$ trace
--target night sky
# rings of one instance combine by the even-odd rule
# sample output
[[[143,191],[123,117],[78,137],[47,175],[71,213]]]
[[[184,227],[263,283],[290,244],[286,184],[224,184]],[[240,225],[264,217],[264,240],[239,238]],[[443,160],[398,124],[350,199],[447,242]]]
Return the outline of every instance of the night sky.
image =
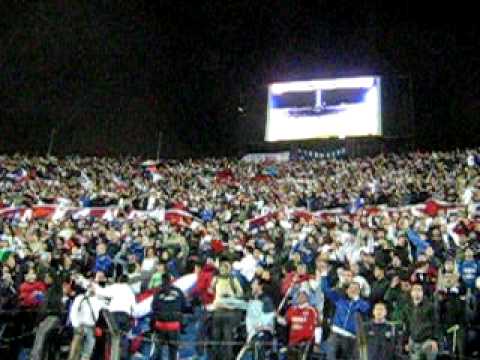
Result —
[[[264,135],[267,86],[269,82],[341,75],[373,74],[410,77],[413,87],[417,144],[426,148],[449,148],[480,144],[480,61],[478,56],[479,32],[475,12],[458,2],[445,5],[435,2],[420,10],[416,1],[395,2],[395,9],[387,1],[282,1],[278,0],[236,1],[99,1],[0,1],[0,29],[0,151],[47,152],[50,129],[55,128],[54,153],[120,154],[125,153],[155,155],[158,132],[162,132],[162,155],[224,154],[245,143],[260,143]]]

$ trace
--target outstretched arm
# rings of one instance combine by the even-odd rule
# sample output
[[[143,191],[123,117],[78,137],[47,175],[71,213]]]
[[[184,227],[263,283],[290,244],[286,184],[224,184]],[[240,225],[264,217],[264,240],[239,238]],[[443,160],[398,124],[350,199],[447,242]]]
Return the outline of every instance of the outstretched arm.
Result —
[[[335,303],[339,300],[340,300],[341,296],[339,293],[334,290],[331,289],[330,282],[328,276],[322,276],[321,281],[321,289],[325,296]]]

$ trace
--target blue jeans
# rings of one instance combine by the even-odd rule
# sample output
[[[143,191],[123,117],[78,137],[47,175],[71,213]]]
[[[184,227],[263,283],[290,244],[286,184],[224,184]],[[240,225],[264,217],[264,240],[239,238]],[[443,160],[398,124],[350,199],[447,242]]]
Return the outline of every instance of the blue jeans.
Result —
[[[82,337],[81,346],[81,359],[88,359],[92,356],[96,341],[95,332],[95,328],[90,326],[84,326],[80,329],[76,330],[75,331],[76,334],[81,336]]]
[[[127,313],[121,312],[112,312],[112,315],[116,322],[119,329],[122,333],[120,346],[121,348],[121,359],[127,359],[129,354],[129,341],[126,335],[131,329],[131,322],[130,317]]]

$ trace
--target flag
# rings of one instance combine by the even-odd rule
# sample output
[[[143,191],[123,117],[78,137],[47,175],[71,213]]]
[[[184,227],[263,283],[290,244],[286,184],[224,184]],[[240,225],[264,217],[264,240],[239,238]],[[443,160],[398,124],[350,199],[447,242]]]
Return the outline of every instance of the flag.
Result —
[[[301,148],[290,151],[290,160],[295,161],[295,160],[302,161],[309,161],[323,159],[325,158],[330,159],[339,159],[345,157],[346,153],[346,149],[343,147],[338,148],[322,149],[303,149]]]
[[[248,220],[248,225],[250,230],[254,228],[259,227],[264,225],[269,221],[275,218],[277,214],[276,212],[270,212],[266,214],[252,219]]]
[[[136,318],[141,318],[146,316],[151,313],[151,307],[154,296],[159,289],[150,289],[136,296],[137,302],[133,309],[133,316]],[[172,285],[176,287],[181,290],[186,298],[190,298],[192,295],[197,283],[198,277],[197,273],[189,273],[173,281]]]
[[[41,205],[37,206],[33,206],[32,209],[32,213],[31,218],[36,219],[50,219],[54,214],[58,206],[54,205]]]
[[[443,209],[443,208],[444,207],[434,200],[430,200],[425,203],[424,213],[430,216],[431,217],[435,217],[438,215],[439,211]]]
[[[308,221],[310,221],[314,216],[314,214],[306,210],[301,209],[293,211],[293,215],[294,217],[300,219],[304,219]]]
[[[165,211],[165,221],[169,221],[172,225],[176,225],[189,224],[193,218],[192,214],[186,211],[179,209],[172,209]]]
[[[6,177],[18,183],[22,182],[28,179],[28,173],[25,169],[21,168],[17,170],[6,175]]]
[[[7,219],[16,220],[20,219],[24,214],[27,209],[22,207],[6,207],[8,208],[4,208],[0,209],[0,217],[3,218]]]
[[[218,171],[215,176],[215,179],[217,183],[224,184],[228,184],[234,182],[235,178],[233,173],[231,169],[223,169],[225,170]]]

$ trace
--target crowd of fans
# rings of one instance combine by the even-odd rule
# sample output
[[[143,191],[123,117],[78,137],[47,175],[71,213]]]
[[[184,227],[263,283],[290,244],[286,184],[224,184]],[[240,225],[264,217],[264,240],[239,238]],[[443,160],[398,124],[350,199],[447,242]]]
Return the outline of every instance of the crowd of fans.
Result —
[[[459,357],[478,356],[480,283],[480,224],[477,220],[476,203],[480,203],[480,169],[476,150],[380,155],[375,158],[254,163],[228,159],[145,162],[137,158],[112,159],[88,157],[26,157],[19,155],[0,157],[0,349],[12,359],[25,357],[32,345],[37,326],[47,315],[59,315],[62,324],[51,346],[69,345],[69,359],[102,359],[102,336],[96,328],[102,308],[111,311],[122,332],[122,357],[126,359],[158,359],[163,346],[168,347],[168,359],[174,359],[188,346],[182,342],[187,332],[195,342],[190,357],[230,360],[241,354],[259,359],[354,359],[435,358],[443,353]],[[148,303],[146,311],[137,308]]]

